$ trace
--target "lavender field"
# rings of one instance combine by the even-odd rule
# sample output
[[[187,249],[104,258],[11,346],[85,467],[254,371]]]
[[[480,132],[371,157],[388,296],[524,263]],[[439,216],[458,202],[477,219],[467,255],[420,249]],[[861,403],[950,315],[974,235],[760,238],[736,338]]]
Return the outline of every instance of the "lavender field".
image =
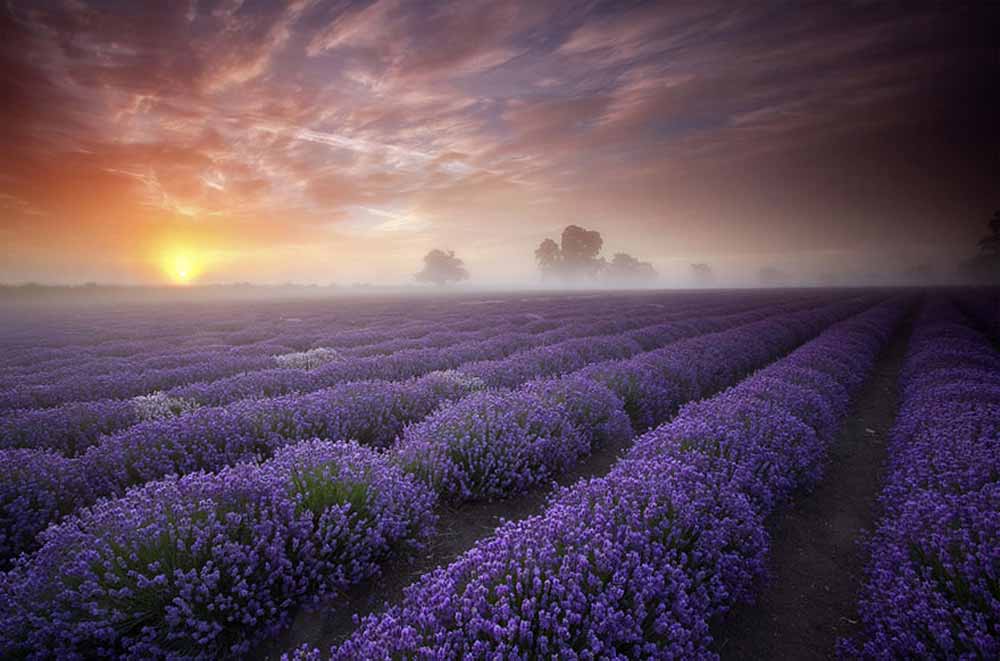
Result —
[[[0,331],[0,658],[170,658],[409,659],[998,658],[1000,649],[1000,301],[995,290],[875,290],[858,288],[436,297],[30,307],[4,310]]]

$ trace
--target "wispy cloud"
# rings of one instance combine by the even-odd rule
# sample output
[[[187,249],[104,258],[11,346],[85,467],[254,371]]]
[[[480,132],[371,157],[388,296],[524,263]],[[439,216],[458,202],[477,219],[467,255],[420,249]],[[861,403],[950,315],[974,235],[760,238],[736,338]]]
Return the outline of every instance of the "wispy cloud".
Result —
[[[624,248],[667,260],[685,252],[759,254],[763,250],[849,249],[888,241],[905,221],[912,241],[969,242],[979,222],[970,207],[992,190],[977,161],[995,120],[986,111],[993,81],[979,60],[990,44],[979,8],[962,11],[931,7],[904,12],[884,3],[857,3],[846,8],[781,2],[735,3],[721,0],[661,3],[471,1],[458,3],[198,0],[131,5],[84,0],[64,4],[10,0],[1,15],[0,72],[11,101],[0,107],[0,214],[37,221],[10,226],[32,255],[46,253],[39,237],[67,236],[85,226],[107,240],[93,260],[196,227],[203,241],[240,243],[245,251],[306,245],[318,227],[355,241],[337,263],[362,265],[385,258],[380,274],[409,269],[398,257],[443,242],[497,256],[480,270],[532,272],[531,246],[543,228],[574,222],[601,228]]]
[[[411,212],[407,213],[359,205],[350,209],[348,220],[336,224],[332,227],[337,231],[359,236],[375,238],[384,237],[395,234],[411,234],[423,232],[431,227],[432,223],[418,214]]]

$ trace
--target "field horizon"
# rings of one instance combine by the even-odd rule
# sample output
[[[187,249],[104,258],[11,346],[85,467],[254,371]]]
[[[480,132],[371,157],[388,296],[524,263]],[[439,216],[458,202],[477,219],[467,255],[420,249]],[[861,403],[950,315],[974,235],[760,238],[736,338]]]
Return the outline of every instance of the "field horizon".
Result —
[[[5,0],[0,8],[0,463],[0,660],[329,661],[851,661],[1000,659],[1000,2],[722,0]]]

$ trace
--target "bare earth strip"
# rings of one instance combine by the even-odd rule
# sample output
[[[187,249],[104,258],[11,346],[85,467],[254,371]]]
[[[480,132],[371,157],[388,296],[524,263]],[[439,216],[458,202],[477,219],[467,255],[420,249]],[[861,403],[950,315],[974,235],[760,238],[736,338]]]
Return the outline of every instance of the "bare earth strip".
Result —
[[[437,531],[429,543],[429,547],[420,557],[410,560],[393,560],[383,564],[380,577],[360,583],[346,593],[329,598],[329,607],[303,608],[297,611],[289,627],[276,638],[265,642],[253,653],[254,658],[279,659],[282,654],[304,643],[319,649],[325,654],[331,646],[345,640],[356,628],[354,617],[380,612],[386,604],[394,604],[401,601],[404,589],[429,571],[453,561],[480,540],[492,534],[502,521],[516,521],[542,512],[547,501],[554,491],[552,484],[540,486],[511,498],[487,502],[474,502],[455,507],[440,507]],[[582,478],[605,476],[641,433],[633,438],[597,448],[573,469],[559,476],[553,483],[568,487]],[[880,374],[886,359],[884,355],[874,373]],[[891,352],[899,341],[898,335],[885,353]],[[891,425],[895,411],[894,404],[887,423]],[[867,396],[871,390],[869,383],[862,395]],[[894,370],[890,376],[894,388],[895,374]],[[704,398],[710,398],[714,393],[705,393]],[[876,483],[872,493],[879,491]]]
[[[478,541],[492,534],[501,522],[519,520],[541,512],[553,490],[552,486],[544,485],[510,499],[466,504],[456,508],[441,508],[438,532],[432,539],[426,552],[412,561],[392,561],[384,565],[380,576],[372,581],[361,583],[345,595],[337,595],[328,611],[321,606],[314,610],[303,609],[298,612],[290,628],[277,639],[267,643],[255,654],[266,659],[279,659],[282,653],[305,642],[325,652],[330,646],[345,639],[354,629],[352,614],[362,616],[379,611],[384,604],[400,602],[404,589],[426,572],[454,560]],[[572,470],[561,475],[554,483],[567,486],[583,478],[602,476],[608,473],[620,457],[636,440],[632,438],[598,448]]]
[[[797,495],[792,502],[773,516],[769,529],[771,536],[768,575],[755,604],[740,606],[712,626],[717,650],[723,661],[754,659],[834,659],[836,639],[857,632],[856,604],[867,556],[860,542],[864,531],[873,529],[879,512],[877,499],[881,486],[887,442],[897,411],[897,379],[905,353],[911,324],[908,319],[885,349],[831,450],[826,470],[814,491]]]

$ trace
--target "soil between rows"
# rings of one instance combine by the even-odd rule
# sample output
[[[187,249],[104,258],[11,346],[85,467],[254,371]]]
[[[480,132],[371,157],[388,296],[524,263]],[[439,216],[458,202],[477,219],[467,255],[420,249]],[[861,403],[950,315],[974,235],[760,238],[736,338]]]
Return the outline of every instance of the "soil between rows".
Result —
[[[855,636],[860,630],[856,605],[868,556],[861,542],[866,531],[874,529],[879,513],[877,498],[881,488],[888,437],[897,413],[897,381],[910,335],[911,319],[906,320],[886,347],[854,403],[840,434],[832,445],[824,474],[812,492],[796,494],[788,504],[773,514],[769,522],[770,546],[767,576],[754,604],[739,606],[711,626],[721,660],[801,660],[834,659],[837,638]]]
[[[326,653],[330,646],[344,640],[355,628],[353,615],[363,616],[380,610],[387,603],[396,603],[401,600],[404,589],[424,574],[455,559],[482,539],[491,535],[503,521],[516,521],[541,512],[554,489],[550,482],[508,499],[464,504],[459,507],[443,507],[438,509],[439,519],[437,530],[424,554],[410,560],[393,560],[384,564],[379,576],[331,599],[329,609],[321,605],[313,609],[300,609],[295,615],[290,627],[275,639],[266,642],[253,656],[264,659],[279,659],[281,654],[307,642]],[[552,481],[561,486],[568,486],[581,479],[605,475],[635,441],[636,437],[603,446],[582,460],[575,468]]]
[[[366,581],[314,608],[299,608],[290,625],[278,636],[263,643],[253,654],[253,658],[279,659],[282,654],[304,644],[326,651],[349,636],[356,628],[355,618],[378,612],[387,604],[399,603],[404,589],[428,572],[455,559],[478,542],[492,534],[502,522],[520,520],[541,512],[554,490],[552,485],[568,486],[581,479],[605,475],[636,440],[637,436],[599,448],[575,467],[547,484],[507,499],[440,508],[437,530],[424,553],[417,558],[392,560],[382,565],[379,577]],[[837,478],[832,465],[840,463],[839,455],[858,455],[851,448],[873,438],[878,448],[868,452],[872,475],[864,480],[872,492],[869,506],[873,510],[862,525],[869,527],[874,520],[874,501],[877,494],[886,436],[895,416],[895,381],[905,348],[909,325],[907,321],[905,332],[901,328],[885,350],[852,410],[845,428],[831,450],[829,467],[821,485]],[[852,552],[857,550],[854,543],[859,526],[841,524],[838,528],[855,531],[846,544]],[[728,656],[725,650],[719,649],[724,658],[801,658],[797,656]],[[778,529],[772,526],[772,560],[780,542]],[[874,423],[869,418],[882,420],[873,428],[877,434],[869,435],[864,429]],[[726,631],[714,637],[725,645]],[[726,628],[735,625],[737,617],[725,623]],[[816,493],[799,497],[800,502],[813,497]],[[859,576],[865,562],[861,560],[857,569]],[[870,405],[876,400],[892,400],[879,402],[884,406]],[[854,601],[852,591],[850,606],[853,615]],[[790,509],[777,516],[792,515]],[[844,512],[850,518],[849,511],[857,508],[849,507]],[[873,409],[866,415],[865,407]]]

